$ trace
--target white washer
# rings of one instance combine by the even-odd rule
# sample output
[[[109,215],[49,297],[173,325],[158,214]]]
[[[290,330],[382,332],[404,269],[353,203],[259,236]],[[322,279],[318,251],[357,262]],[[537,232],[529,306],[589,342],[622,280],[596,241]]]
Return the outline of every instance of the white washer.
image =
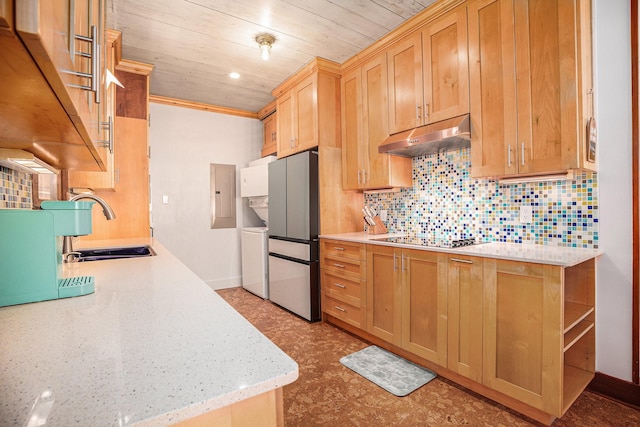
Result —
[[[242,284],[243,288],[262,298],[269,299],[268,286],[268,227],[248,227],[242,229],[241,234],[242,266]]]

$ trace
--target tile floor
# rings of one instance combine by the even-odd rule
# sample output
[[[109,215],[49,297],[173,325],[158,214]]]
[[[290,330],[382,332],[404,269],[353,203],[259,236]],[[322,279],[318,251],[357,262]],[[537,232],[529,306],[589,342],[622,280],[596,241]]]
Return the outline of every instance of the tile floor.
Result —
[[[310,426],[458,426],[536,426],[540,424],[445,379],[439,377],[405,397],[397,397],[387,392],[340,364],[341,357],[367,347],[368,343],[326,323],[309,323],[269,302],[260,299],[239,287],[217,291],[223,298],[299,364],[299,380],[284,387],[285,427]],[[586,391],[579,398],[562,419],[556,421],[553,427],[586,426],[640,426],[640,411]]]

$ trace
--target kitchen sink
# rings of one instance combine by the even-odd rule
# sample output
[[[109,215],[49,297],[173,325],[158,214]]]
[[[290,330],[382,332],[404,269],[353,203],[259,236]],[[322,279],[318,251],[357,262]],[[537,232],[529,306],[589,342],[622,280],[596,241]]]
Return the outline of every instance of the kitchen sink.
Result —
[[[83,262],[105,260],[131,258],[154,256],[157,254],[155,252],[150,246],[144,245],[143,246],[125,247],[80,250],[76,251],[78,254],[75,262]]]

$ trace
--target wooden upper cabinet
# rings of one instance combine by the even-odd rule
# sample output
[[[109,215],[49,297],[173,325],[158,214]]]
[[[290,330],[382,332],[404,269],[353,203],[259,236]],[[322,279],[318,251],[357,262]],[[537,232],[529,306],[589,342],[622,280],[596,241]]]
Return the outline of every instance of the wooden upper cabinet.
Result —
[[[388,121],[390,134],[396,133],[419,126],[423,124],[423,110],[424,106],[422,76],[422,49],[420,33],[416,33],[404,38],[389,48],[387,52],[388,69],[389,111]]]
[[[277,112],[274,112],[264,119],[263,122],[264,135],[263,140],[263,146],[261,152],[261,158],[270,155],[275,155],[277,151]]]
[[[368,164],[365,164],[365,157],[364,140],[362,137],[362,126],[363,122],[362,115],[362,72],[361,68],[357,68],[344,74],[341,79],[341,118],[342,124],[341,128],[342,134],[342,177],[343,179],[342,188],[346,190],[358,189],[362,188],[362,175],[364,170],[368,169]]]
[[[295,133],[294,132],[294,120],[293,116],[294,112],[294,105],[293,90],[290,90],[277,99],[277,109],[278,113],[277,120],[277,149],[278,157],[284,157],[294,153],[294,149],[293,142]]]
[[[316,137],[318,126],[318,109],[316,93],[317,87],[316,76],[313,75],[308,77],[300,83],[294,87],[294,114],[293,119],[296,132],[294,142],[294,147],[296,152],[306,150],[318,145],[318,141]]]
[[[539,1],[475,0],[468,3],[469,35],[470,101],[472,125],[472,175],[476,177],[491,177],[546,174],[581,168],[595,170],[595,163],[587,161],[586,125],[591,109],[591,55],[590,6],[588,1]]]
[[[320,58],[316,58],[278,87],[271,92],[276,97],[277,121],[277,151],[278,157],[283,157],[320,146],[340,147],[340,100],[339,65]]]
[[[342,76],[342,96],[341,113],[342,117],[343,173],[343,189],[377,189],[395,187],[410,187],[412,183],[411,170],[411,159],[379,153],[377,148],[388,136],[387,71],[386,55],[381,54]]]
[[[105,151],[106,170],[101,172],[79,171],[69,171],[68,176],[68,186],[72,188],[88,188],[96,190],[115,190],[119,181],[119,173],[115,167],[115,103],[116,84],[113,83],[108,86],[103,84],[103,96],[100,119],[102,132],[100,136],[103,143],[101,149]],[[109,70],[111,73],[115,73],[115,66],[120,59],[115,52],[120,51],[121,35],[119,31],[111,30],[107,30],[105,39],[104,60],[105,68]]]
[[[263,143],[261,151],[261,157],[265,157],[271,155],[275,155],[277,152],[277,120],[276,99],[257,112],[257,117],[262,121],[263,127]]]
[[[106,169],[106,152],[101,141],[104,137],[101,125],[101,99],[104,86],[104,65],[99,56],[104,39],[105,3],[101,0],[90,0],[83,2],[70,2],[61,0],[45,1],[20,1],[15,3],[16,31],[58,98],[60,102],[101,169]],[[80,40],[75,36],[88,37],[91,41]],[[92,77],[85,77],[76,73],[87,74]]]
[[[389,132],[393,134],[419,126],[468,113],[469,106],[467,48],[467,23],[466,8],[458,7],[426,25],[421,32],[414,33],[404,38],[389,48],[387,52],[388,68],[389,104]]]
[[[389,135],[388,114],[387,64],[385,54],[373,58],[362,66],[362,96],[363,114],[362,137],[367,167],[363,173],[364,189],[376,189],[394,187],[412,187],[412,163],[410,158],[378,153],[378,148]]]
[[[99,170],[98,164],[64,108],[17,33],[13,0],[0,0],[0,94],[0,114],[3,124],[0,128],[0,147],[4,148],[23,149],[31,152],[42,160],[59,169],[86,169]]]
[[[437,122],[445,119],[458,116],[469,112],[469,87],[467,37],[467,12],[465,7],[460,7],[428,25],[422,32],[423,63],[424,75],[424,95],[425,105],[424,109],[425,123]]]
[[[310,75],[293,87],[277,101],[278,119],[278,156],[282,157],[312,148],[318,145],[316,137],[317,133],[317,107],[315,94],[316,88],[316,81],[314,75]]]

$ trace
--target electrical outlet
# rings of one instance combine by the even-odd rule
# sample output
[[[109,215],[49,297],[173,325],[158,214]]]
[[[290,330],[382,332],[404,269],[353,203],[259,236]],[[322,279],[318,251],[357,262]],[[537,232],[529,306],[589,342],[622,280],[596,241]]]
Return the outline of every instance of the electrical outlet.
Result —
[[[381,221],[386,222],[387,220],[387,210],[380,210],[379,215]]]
[[[532,206],[521,206],[520,209],[520,223],[531,223],[532,221]]]

